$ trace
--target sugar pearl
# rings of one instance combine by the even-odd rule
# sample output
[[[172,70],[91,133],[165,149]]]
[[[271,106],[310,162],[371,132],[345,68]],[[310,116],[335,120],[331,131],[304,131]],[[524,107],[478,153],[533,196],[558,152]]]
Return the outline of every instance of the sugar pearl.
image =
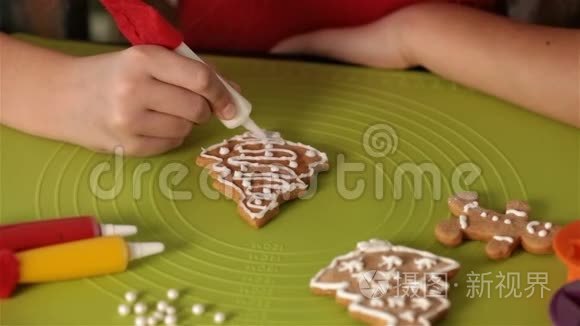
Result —
[[[548,233],[546,230],[542,230],[538,232],[538,236],[541,237],[546,237]]]
[[[156,307],[158,312],[159,311],[165,311],[166,307],[167,309],[168,303],[166,301],[160,300],[162,301],[158,301]]]
[[[134,309],[134,313],[138,315],[142,315],[147,312],[147,306],[146,304],[142,302],[137,302],[139,303],[136,303],[133,309]]]
[[[150,326],[155,326],[157,325],[159,321],[156,317],[152,316],[151,316],[147,318],[147,325]]]
[[[544,226],[546,230],[550,230],[552,227],[552,223],[548,222],[544,224]]]
[[[265,194],[269,194],[271,193],[271,189],[269,188],[263,188],[263,193]]]
[[[241,171],[235,171],[234,174],[234,178],[238,178],[237,179],[241,178],[243,174],[242,173]]]
[[[124,297],[126,301],[131,303],[136,301],[138,296],[138,293],[135,291],[129,291],[125,293]]]
[[[497,221],[500,219],[496,216],[493,216],[492,219],[492,221],[496,222]]]
[[[168,315],[175,315],[176,313],[176,308],[173,306],[167,306],[165,310],[165,313]]]
[[[511,224],[512,223],[510,219],[505,219],[504,222],[506,224]]]
[[[221,324],[225,322],[226,317],[224,313],[222,312],[216,312],[213,317],[213,319],[214,323],[219,324]]]
[[[121,316],[125,316],[129,315],[131,311],[131,307],[129,305],[125,304],[120,304],[117,310],[119,315]]]
[[[289,167],[292,168],[296,168],[298,167],[298,163],[294,161],[290,161],[289,163]]]
[[[194,304],[192,307],[192,314],[193,314],[197,316],[202,315],[205,311],[205,306],[202,304]]]
[[[307,150],[305,153],[305,154],[307,157],[311,157],[311,158],[316,156],[316,153],[315,152],[311,150]]]
[[[177,319],[176,315],[166,315],[164,319],[164,324],[167,326],[173,326],[177,324]]]
[[[179,291],[176,289],[168,289],[166,294],[168,299],[171,300],[176,300],[179,296]]]
[[[485,212],[483,212],[479,215],[484,218],[487,217],[487,213]]]
[[[275,166],[271,166],[270,170],[272,171],[270,172],[278,172],[280,170],[279,167]]]
[[[266,151],[265,154],[266,157],[273,157],[273,153],[269,151]]]
[[[137,316],[134,321],[134,325],[137,326],[147,326],[147,318],[143,316]]]

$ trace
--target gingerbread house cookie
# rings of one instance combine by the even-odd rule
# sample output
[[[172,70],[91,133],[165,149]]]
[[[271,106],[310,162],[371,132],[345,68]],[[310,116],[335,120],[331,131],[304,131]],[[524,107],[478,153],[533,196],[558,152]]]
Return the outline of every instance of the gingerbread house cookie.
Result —
[[[320,271],[311,279],[310,287],[315,294],[324,295],[333,295],[340,304],[347,305],[350,315],[371,325],[428,325],[444,317],[451,305],[447,298],[448,280],[456,274],[460,266],[456,261],[426,252],[402,246],[395,246],[386,241],[375,239],[357,243],[357,248],[353,251],[335,258],[329,265]]]
[[[525,201],[513,200],[507,203],[505,213],[500,213],[486,208],[480,207],[477,192],[462,192],[448,199],[448,205],[453,217],[443,221],[438,224],[435,231],[436,238],[442,243],[449,246],[456,246],[462,243],[465,239],[483,241],[487,242],[486,249],[487,256],[493,259],[504,259],[510,257],[515,249],[521,246],[528,252],[536,254],[543,254],[552,253],[552,239],[560,227],[548,222],[544,222],[529,219],[530,207]]]
[[[213,185],[220,192],[237,203],[239,214],[251,225],[257,228],[261,227],[271,220],[278,212],[281,203],[298,198],[305,193],[319,172],[328,170],[329,166],[328,159],[326,154],[310,146],[285,140],[278,133],[268,132],[266,138],[256,138],[250,132],[246,132],[205,149],[201,153],[197,159],[197,164],[207,169],[214,180]]]

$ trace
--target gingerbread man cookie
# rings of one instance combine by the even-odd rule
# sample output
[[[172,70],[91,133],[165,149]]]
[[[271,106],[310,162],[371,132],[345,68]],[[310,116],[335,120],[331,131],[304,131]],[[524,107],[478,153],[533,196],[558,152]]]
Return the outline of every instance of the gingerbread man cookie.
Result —
[[[263,226],[277,214],[281,203],[297,198],[305,193],[318,172],[325,171],[329,168],[327,155],[310,146],[292,142],[282,139],[279,133],[267,132],[268,137],[263,139],[254,137],[249,131],[241,135],[236,136],[203,150],[197,160],[197,164],[207,169],[214,180],[213,185],[220,192],[237,202],[240,215],[251,225],[258,228]]]
[[[456,246],[460,244],[466,239],[483,241],[487,242],[486,253],[492,259],[504,259],[510,257],[514,250],[521,245],[527,252],[538,254],[552,253],[552,240],[559,227],[549,222],[542,222],[534,220],[529,220],[530,207],[526,202],[514,200],[507,203],[506,212],[502,214],[479,206],[477,192],[464,192],[451,197],[448,201],[449,209],[454,217],[439,223],[436,228],[435,235],[440,242],[448,246]]]
[[[444,317],[451,305],[446,295],[449,287],[447,280],[455,275],[459,269],[459,265],[456,261],[426,252],[402,246],[395,246],[386,241],[375,239],[358,243],[356,250],[335,258],[329,265],[317,273],[310,283],[310,287],[315,294],[336,296],[337,302],[347,306],[351,316],[372,325],[427,325]]]

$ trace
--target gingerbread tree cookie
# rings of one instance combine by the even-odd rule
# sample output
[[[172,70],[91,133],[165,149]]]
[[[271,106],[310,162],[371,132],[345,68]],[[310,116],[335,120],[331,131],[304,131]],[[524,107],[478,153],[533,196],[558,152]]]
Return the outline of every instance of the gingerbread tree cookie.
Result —
[[[559,228],[551,223],[529,220],[530,207],[526,202],[515,200],[508,202],[505,213],[500,213],[479,206],[477,192],[462,192],[448,199],[448,205],[453,217],[438,224],[435,231],[435,235],[440,242],[448,246],[456,246],[460,244],[466,239],[483,241],[487,242],[486,253],[492,259],[504,259],[510,257],[514,250],[521,245],[527,252],[538,254],[552,253],[552,240]]]
[[[324,295],[334,295],[339,303],[346,305],[351,316],[372,325],[428,325],[432,322],[442,318],[451,305],[446,296],[449,286],[447,280],[455,275],[459,268],[459,264],[453,260],[403,246],[395,246],[383,240],[372,239],[357,244],[356,250],[335,258],[329,265],[317,273],[310,283],[310,287],[315,294]]]
[[[263,139],[254,137],[249,131],[242,135],[236,136],[203,150],[197,160],[197,164],[207,169],[214,180],[213,185],[220,192],[237,202],[240,215],[251,225],[255,227],[262,227],[277,214],[281,203],[297,198],[305,193],[318,172],[328,170],[329,166],[326,154],[321,152],[310,146],[292,142],[282,139],[279,133],[267,133],[268,137]]]

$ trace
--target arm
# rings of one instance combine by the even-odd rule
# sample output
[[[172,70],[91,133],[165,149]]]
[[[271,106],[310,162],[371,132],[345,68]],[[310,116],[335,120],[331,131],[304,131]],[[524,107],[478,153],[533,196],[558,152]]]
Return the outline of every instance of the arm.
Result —
[[[580,31],[521,24],[498,16],[456,5],[430,3],[408,7],[369,25],[350,29],[326,30],[291,38],[274,47],[274,52],[304,52],[323,55],[351,62],[386,68],[404,68],[420,65],[446,78],[525,107],[535,112],[580,128],[580,51]]]
[[[231,118],[235,113],[229,94],[210,68],[205,65],[178,55],[161,47],[151,46],[138,46],[122,51],[88,57],[73,57],[34,46],[0,33],[0,123],[25,132],[53,139],[69,142],[100,151],[113,151],[116,146],[122,146],[127,154],[141,156],[159,154],[180,145],[195,125],[208,121],[212,111],[223,119]]]

